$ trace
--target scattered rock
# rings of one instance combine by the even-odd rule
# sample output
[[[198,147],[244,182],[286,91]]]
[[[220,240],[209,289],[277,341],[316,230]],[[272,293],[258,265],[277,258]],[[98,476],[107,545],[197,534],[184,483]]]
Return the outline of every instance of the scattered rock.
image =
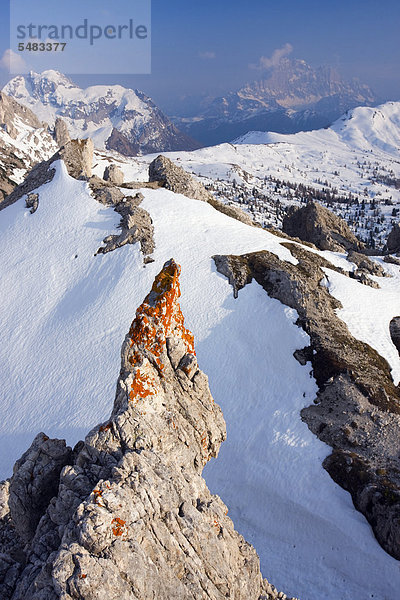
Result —
[[[25,203],[26,201],[26,207],[30,209],[31,214],[35,213],[39,205],[39,194],[37,193],[29,193],[27,197]]]
[[[116,187],[110,182],[104,180],[96,176],[92,176],[88,182],[93,195],[97,201],[107,206],[115,206],[124,200],[124,194]]]
[[[287,234],[293,237],[297,237],[301,240],[313,243],[319,250],[329,250],[339,252],[362,249],[363,245],[350,230],[346,223],[339,217],[318,203],[314,202],[310,202],[301,208],[291,207],[287,215],[283,221],[283,231]]]
[[[367,275],[379,276],[380,277],[385,277],[386,273],[382,266],[376,262],[372,261],[369,257],[361,253],[352,250],[348,253],[347,260],[348,260],[356,265],[358,273],[363,273]]]
[[[105,168],[103,179],[117,186],[123,184],[124,178],[124,176],[120,168],[115,164],[111,164]]]
[[[383,259],[385,263],[392,264],[399,266],[400,266],[400,259],[392,256],[391,255],[387,255]]]
[[[0,204],[0,210],[10,206],[24,196],[29,194],[54,178],[55,172],[55,168],[51,165],[58,160],[62,159],[66,165],[69,175],[77,179],[91,176],[91,167],[93,160],[93,142],[89,139],[86,140],[73,140],[69,142],[52,156],[49,160],[41,162],[34,167],[28,174],[24,181],[13,190]]]

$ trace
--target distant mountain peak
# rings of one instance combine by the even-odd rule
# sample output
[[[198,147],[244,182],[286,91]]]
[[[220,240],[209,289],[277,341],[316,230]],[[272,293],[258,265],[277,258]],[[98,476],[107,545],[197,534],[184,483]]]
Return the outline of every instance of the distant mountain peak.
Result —
[[[4,92],[29,108],[41,120],[54,126],[57,117],[62,117],[67,125],[71,137],[82,138],[91,137],[96,147],[103,149],[114,149],[129,155],[162,151],[195,149],[199,145],[177,129],[145,93],[118,85],[98,85],[82,89],[63,74],[53,69],[40,73],[31,72],[27,75],[15,77],[4,88]]]

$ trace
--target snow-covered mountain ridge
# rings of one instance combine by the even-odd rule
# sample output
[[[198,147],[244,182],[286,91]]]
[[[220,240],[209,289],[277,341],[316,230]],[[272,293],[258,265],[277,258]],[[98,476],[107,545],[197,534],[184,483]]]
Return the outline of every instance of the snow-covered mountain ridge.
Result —
[[[345,335],[337,349],[342,360],[347,353],[364,368],[371,356],[376,360],[371,371],[376,386],[382,377],[399,379],[400,360],[388,332],[391,319],[398,314],[399,267],[383,265],[390,277],[374,277],[381,289],[371,288],[348,276],[356,267],[344,254],[318,251],[229,218],[206,203],[163,189],[141,189],[144,199],[141,205],[152,217],[155,243],[154,262],[144,266],[138,245],[128,245],[103,255],[94,256],[104,237],[114,232],[118,221],[112,208],[95,202],[86,183],[69,177],[62,162],[57,163],[54,180],[38,189],[39,205],[33,215],[25,207],[23,198],[2,211],[0,225],[4,242],[0,250],[3,328],[0,349],[1,371],[11,374],[2,384],[3,472],[8,477],[12,464],[40,429],[73,443],[110,412],[120,355],[119,348],[137,306],[141,304],[167,257],[175,256],[182,265],[181,304],[187,325],[194,333],[199,366],[208,374],[213,395],[224,411],[229,436],[218,460],[208,466],[204,475],[211,490],[225,498],[237,529],[253,542],[261,558],[263,573],[280,588],[305,600],[371,598],[394,598],[399,584],[398,562],[380,549],[363,517],[353,509],[349,495],[334,483],[320,465],[331,450],[313,435],[299,416],[302,408],[312,406],[318,390],[317,382],[310,374],[310,357],[306,351],[315,333],[298,328],[301,312],[324,301],[333,312],[339,296],[344,310],[340,319],[329,313],[332,322]],[[356,422],[357,430],[350,426],[346,435],[361,454],[375,439],[394,432],[397,416],[384,414],[380,407],[361,402],[354,390],[351,399],[362,408]],[[238,279],[236,300],[226,274],[218,273],[213,259],[216,255],[238,261],[231,283]],[[147,164],[134,159],[118,161],[127,182],[134,170]],[[344,413],[340,410],[315,428],[329,434]],[[291,284],[300,291],[298,307],[289,307]],[[363,341],[387,360],[370,351],[358,362],[356,353],[364,350]],[[286,297],[280,301],[265,290],[280,292],[272,280],[281,285]],[[334,372],[336,391],[349,383]],[[292,355],[298,349],[304,349],[302,365]],[[370,320],[372,310],[382,315],[379,320]],[[354,313],[354,299],[364,309]],[[351,328],[354,338],[349,337],[345,323]],[[18,397],[18,419],[13,407]],[[121,187],[124,195],[137,194]],[[327,377],[320,369],[316,377]]]
[[[39,74],[32,72],[28,75],[15,77],[4,87],[3,91],[28,108],[42,120],[53,126],[57,117],[63,117],[72,138],[82,138],[91,137],[98,148],[114,149],[123,154],[130,156],[142,153],[179,149],[191,149],[196,147],[193,141],[179,131],[150,99],[141,92],[128,89],[118,85],[110,86],[93,86],[83,90],[61,73],[50,70]]]

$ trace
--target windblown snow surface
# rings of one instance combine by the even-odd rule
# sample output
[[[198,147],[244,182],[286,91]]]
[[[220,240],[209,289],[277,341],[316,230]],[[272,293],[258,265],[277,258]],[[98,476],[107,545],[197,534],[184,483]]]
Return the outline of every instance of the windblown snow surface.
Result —
[[[155,262],[145,267],[138,246],[127,246],[109,254],[94,256],[104,237],[113,232],[119,219],[115,212],[97,203],[89,194],[86,183],[70,178],[60,161],[54,181],[41,187],[39,209],[32,215],[25,207],[23,199],[0,213],[0,295],[0,367],[2,375],[0,411],[0,477],[10,477],[13,464],[40,430],[73,444],[111,412],[120,364],[120,347],[137,309],[165,261],[172,257],[182,265],[181,304],[187,325],[194,333],[200,367],[208,374],[212,394],[223,410],[229,435],[218,458],[207,466],[204,473],[210,489],[226,501],[236,528],[257,548],[263,574],[279,588],[304,600],[395,600],[400,584],[399,563],[381,550],[363,516],[354,509],[349,495],[334,483],[320,465],[330,449],[319,441],[299,418],[301,408],[312,403],[317,390],[309,365],[302,368],[293,357],[293,350],[307,345],[307,336],[295,324],[297,313],[272,299],[254,282],[241,290],[236,301],[226,278],[216,272],[212,254],[240,253],[268,249],[284,260],[295,262],[289,251],[280,245],[280,239],[263,230],[249,227],[215,211],[210,205],[162,190],[143,190],[145,198],[141,206],[150,212],[155,228]],[[378,321],[373,335],[388,349],[386,333],[387,318]],[[376,312],[393,310],[384,293],[375,297]],[[345,288],[341,279],[334,280],[335,295]],[[397,267],[390,285],[399,286],[400,279]]]

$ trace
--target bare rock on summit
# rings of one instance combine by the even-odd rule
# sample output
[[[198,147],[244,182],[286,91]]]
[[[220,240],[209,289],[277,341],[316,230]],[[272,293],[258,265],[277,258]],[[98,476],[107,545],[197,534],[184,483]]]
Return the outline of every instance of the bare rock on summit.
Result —
[[[312,243],[321,250],[328,250],[340,252],[354,250],[358,251],[362,249],[363,245],[350,230],[345,221],[318,203],[314,202],[310,202],[301,208],[292,207],[283,221],[283,231],[290,236],[299,238],[300,240]]]
[[[203,467],[218,451],[226,436],[224,419],[210,392],[207,377],[198,367],[192,334],[186,329],[178,300],[180,267],[170,259],[156,278],[150,292],[140,307],[122,346],[121,365],[113,411],[108,421],[96,427],[76,447],[59,474],[53,458],[63,456],[62,443],[38,437],[29,451],[18,461],[10,486],[11,521],[0,523],[0,590],[2,600],[74,600],[143,600],[153,598],[169,600],[224,600],[271,600],[287,597],[261,578],[257,553],[235,530],[221,499],[210,493],[202,476]],[[29,533],[29,542],[14,549],[12,556],[6,553],[9,545],[4,532],[12,532],[13,521],[23,514]],[[13,495],[26,500],[16,510]],[[39,460],[43,451],[52,459]],[[38,501],[48,505],[35,510]],[[7,505],[7,487],[3,494]]]

